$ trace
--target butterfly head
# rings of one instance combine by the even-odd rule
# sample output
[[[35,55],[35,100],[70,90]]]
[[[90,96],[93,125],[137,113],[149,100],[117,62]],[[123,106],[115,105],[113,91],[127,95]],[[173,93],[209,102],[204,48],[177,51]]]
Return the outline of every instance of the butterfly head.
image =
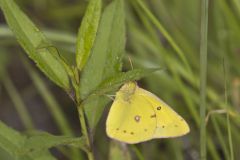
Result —
[[[126,101],[129,101],[130,100],[132,95],[134,94],[137,87],[137,86],[136,82],[134,82],[130,81],[130,82],[125,83],[121,88],[119,91],[120,96]]]

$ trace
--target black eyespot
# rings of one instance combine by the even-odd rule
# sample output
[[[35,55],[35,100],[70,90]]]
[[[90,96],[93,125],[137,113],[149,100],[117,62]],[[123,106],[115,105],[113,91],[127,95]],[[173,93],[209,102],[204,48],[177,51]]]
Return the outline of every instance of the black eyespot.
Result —
[[[122,132],[126,133],[128,131],[125,130]]]
[[[129,133],[132,135],[135,133],[133,132]]]
[[[157,110],[161,110],[161,106],[159,106],[158,105]]]

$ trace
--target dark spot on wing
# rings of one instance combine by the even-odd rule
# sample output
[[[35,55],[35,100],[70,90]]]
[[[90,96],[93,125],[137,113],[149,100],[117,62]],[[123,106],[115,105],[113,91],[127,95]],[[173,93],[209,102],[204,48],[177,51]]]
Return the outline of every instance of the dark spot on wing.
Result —
[[[163,128],[165,128],[164,124],[162,127]]]
[[[128,131],[125,130],[122,132],[126,133]]]
[[[134,117],[134,119],[136,122],[140,122],[141,116],[137,115]]]
[[[117,132],[119,129],[120,128],[116,128]]]
[[[149,117],[151,118],[156,118],[156,114],[154,114]]]
[[[132,135],[135,133],[133,132],[129,133]]]
[[[161,110],[161,106],[159,106],[158,105],[157,110]]]

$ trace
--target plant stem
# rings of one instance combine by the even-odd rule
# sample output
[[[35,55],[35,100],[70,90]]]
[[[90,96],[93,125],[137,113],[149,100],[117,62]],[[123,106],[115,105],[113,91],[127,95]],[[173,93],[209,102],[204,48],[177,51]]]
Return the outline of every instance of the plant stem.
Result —
[[[230,151],[230,160],[234,160],[234,156],[233,147],[232,138],[231,125],[230,120],[229,113],[227,113],[227,124],[228,138],[229,145]]]
[[[206,111],[206,90],[207,70],[207,54],[208,34],[208,0],[202,0],[201,13],[201,30],[200,49],[200,93],[200,116],[201,120],[200,133],[200,159],[202,160],[206,160],[206,125],[205,121]]]
[[[75,93],[75,101],[77,105],[78,113],[80,122],[81,130],[83,136],[86,140],[86,141],[87,150],[85,150],[86,154],[87,152],[88,160],[94,160],[94,157],[92,145],[90,138],[90,134],[89,134],[85,118],[84,109],[84,103],[81,99],[79,85],[79,73],[77,72],[72,72],[75,74],[71,75],[70,74],[72,83]]]
[[[87,152],[88,160],[94,160],[94,157],[91,143],[89,134],[86,123],[85,118],[84,111],[84,107],[82,103],[78,103],[78,107],[77,107],[79,115],[79,118],[81,126],[81,130],[83,135],[86,139],[86,144],[88,149]]]
[[[234,160],[233,146],[232,139],[231,125],[230,121],[229,112],[227,112],[227,123],[228,139],[230,151],[230,160]],[[223,64],[224,80],[224,86],[225,104],[227,109],[228,107],[228,97],[227,92],[228,94],[227,87],[227,80],[226,67],[224,59],[223,60]]]

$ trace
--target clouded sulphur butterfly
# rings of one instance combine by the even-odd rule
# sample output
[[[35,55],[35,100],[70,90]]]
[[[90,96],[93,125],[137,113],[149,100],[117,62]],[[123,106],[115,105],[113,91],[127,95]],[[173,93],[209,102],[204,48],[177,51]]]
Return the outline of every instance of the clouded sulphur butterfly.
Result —
[[[124,84],[116,94],[116,97],[110,109],[109,114],[107,118],[106,127],[107,135],[112,138],[123,142],[132,144],[141,142],[156,138],[162,138],[175,137],[184,135],[189,132],[189,127],[185,120],[180,116],[165,103],[155,95],[137,86],[136,82],[129,82]]]

